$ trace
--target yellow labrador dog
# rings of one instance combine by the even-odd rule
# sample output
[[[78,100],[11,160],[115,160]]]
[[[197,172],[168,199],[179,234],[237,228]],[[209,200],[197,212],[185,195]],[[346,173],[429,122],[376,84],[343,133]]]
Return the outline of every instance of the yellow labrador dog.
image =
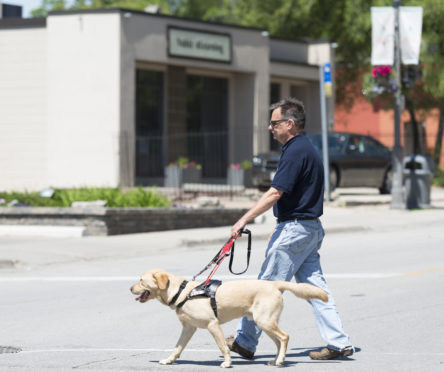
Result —
[[[193,297],[183,303],[187,296],[200,283],[192,281],[187,283],[183,278],[175,276],[160,269],[155,269],[144,273],[139,281],[131,287],[132,294],[140,296],[135,299],[143,303],[154,298],[174,310],[183,326],[182,332],[176,346],[168,358],[159,362],[161,364],[171,364],[178,358],[197,328],[207,328],[214,338],[224,357],[221,367],[226,368],[231,366],[230,351],[226,343],[220,324],[239,318],[245,315],[252,320],[276,343],[278,351],[276,358],[268,364],[279,366],[284,362],[289,336],[278,327],[278,322],[283,306],[282,290],[289,290],[298,297],[308,300],[313,299],[319,299],[325,302],[329,299],[327,294],[320,288],[304,283],[299,284],[283,281],[250,280],[225,282],[218,287],[215,297],[217,308],[217,316],[211,305],[209,297]]]

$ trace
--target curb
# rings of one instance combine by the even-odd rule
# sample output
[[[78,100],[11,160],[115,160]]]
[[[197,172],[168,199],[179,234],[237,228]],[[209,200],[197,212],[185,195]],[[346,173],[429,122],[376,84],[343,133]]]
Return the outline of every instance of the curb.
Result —
[[[226,237],[223,238],[219,238],[207,239],[193,239],[195,240],[183,239],[180,244],[185,247],[193,247],[205,245],[215,244],[219,244],[224,245],[227,241]],[[326,233],[331,234],[337,233],[358,232],[370,231],[373,229],[360,226],[349,226],[347,227],[342,227],[326,228],[324,229]],[[252,239],[267,240],[270,234],[271,233],[259,233],[252,236]]]

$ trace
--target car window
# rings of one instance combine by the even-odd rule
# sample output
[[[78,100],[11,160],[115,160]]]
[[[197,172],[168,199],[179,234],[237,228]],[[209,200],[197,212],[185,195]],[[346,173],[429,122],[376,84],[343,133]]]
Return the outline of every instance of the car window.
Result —
[[[344,135],[339,134],[337,135],[329,136],[329,151],[332,152],[341,152],[344,146],[347,141],[347,137]]]
[[[329,153],[337,152],[341,152],[344,145],[346,141],[346,136],[342,135],[333,134],[328,136],[328,139]],[[322,136],[320,135],[313,135],[311,134],[307,136],[314,146],[318,151],[322,151]]]
[[[365,147],[364,142],[362,137],[353,135],[351,136],[350,136],[348,145],[347,152],[352,153],[359,153],[363,154],[365,150]]]
[[[367,137],[363,139],[364,141],[365,149],[367,153],[372,154],[381,154],[388,153],[389,151],[386,147],[377,141],[371,138]]]

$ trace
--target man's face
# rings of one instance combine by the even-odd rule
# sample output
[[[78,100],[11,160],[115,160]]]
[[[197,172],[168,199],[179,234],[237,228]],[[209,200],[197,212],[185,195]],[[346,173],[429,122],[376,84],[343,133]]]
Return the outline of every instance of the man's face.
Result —
[[[275,139],[283,145],[292,135],[290,131],[292,127],[292,121],[288,120],[282,118],[281,111],[280,107],[272,111],[271,122],[268,127],[268,128],[272,134],[274,139]]]

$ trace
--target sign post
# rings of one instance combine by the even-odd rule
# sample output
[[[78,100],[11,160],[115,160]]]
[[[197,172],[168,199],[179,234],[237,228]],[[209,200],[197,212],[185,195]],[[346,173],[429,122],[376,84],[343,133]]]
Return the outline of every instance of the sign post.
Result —
[[[391,208],[396,209],[404,209],[405,207],[403,200],[402,179],[403,170],[402,169],[402,150],[400,142],[400,117],[402,109],[401,79],[400,77],[401,69],[400,31],[399,14],[401,0],[393,0],[393,6],[395,9],[395,20],[394,49],[394,63],[393,65],[397,88],[395,92],[394,103],[394,145],[392,153],[392,185],[391,194],[392,192]]]
[[[393,0],[392,7],[372,7],[372,65],[393,65],[393,69],[396,86],[394,97],[394,145],[392,153],[392,186],[391,191],[392,197],[391,208],[396,209],[405,209],[402,185],[403,180],[401,136],[400,129],[401,114],[404,108],[404,98],[401,91],[401,63],[408,65],[413,64],[415,65],[419,63],[419,55],[421,38],[422,18],[422,7],[401,7],[401,0]]]
[[[330,173],[329,164],[328,141],[327,116],[326,111],[326,93],[328,93],[324,87],[328,84],[330,87],[330,93],[331,91],[331,63],[324,63],[326,64],[319,66],[320,95],[321,109],[322,142],[323,163],[324,167],[324,182],[325,187],[324,192],[325,201],[330,202],[330,179],[329,175]]]

